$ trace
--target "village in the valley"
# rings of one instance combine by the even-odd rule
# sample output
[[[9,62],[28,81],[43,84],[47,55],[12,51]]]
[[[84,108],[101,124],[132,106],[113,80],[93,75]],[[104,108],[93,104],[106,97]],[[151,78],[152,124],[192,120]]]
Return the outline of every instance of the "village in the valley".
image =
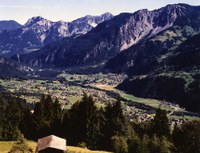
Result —
[[[190,113],[181,108],[177,105],[168,102],[151,99],[138,98],[127,94],[123,92],[116,89],[115,87],[127,77],[125,75],[107,74],[101,74],[86,75],[70,74],[61,74],[54,78],[49,80],[41,79],[18,79],[16,78],[0,80],[1,83],[5,90],[15,95],[21,95],[21,98],[24,98],[30,105],[39,102],[41,94],[48,94],[52,96],[53,99],[58,98],[61,103],[63,109],[69,109],[76,101],[81,100],[82,96],[84,92],[88,94],[93,96],[96,103],[98,107],[104,107],[108,103],[113,103],[116,99],[120,97],[123,103],[124,111],[126,116],[129,120],[138,122],[142,122],[150,120],[154,118],[156,108],[160,108],[165,109],[168,113],[171,125],[181,124],[190,120],[196,119],[199,115],[192,113]]]

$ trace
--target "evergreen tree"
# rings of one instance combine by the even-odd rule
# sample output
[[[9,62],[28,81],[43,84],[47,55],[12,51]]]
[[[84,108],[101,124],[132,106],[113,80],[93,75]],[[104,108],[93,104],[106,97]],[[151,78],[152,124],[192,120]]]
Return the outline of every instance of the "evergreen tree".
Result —
[[[113,104],[114,105],[109,104],[106,106],[105,111],[105,125],[103,131],[102,131],[104,136],[104,140],[103,142],[106,149],[111,150],[111,138],[114,136],[124,136],[126,133],[126,128],[127,126],[125,118],[123,114],[123,111],[121,103],[119,99]]]
[[[88,145],[86,146],[93,149],[97,147],[97,140],[99,133],[99,126],[98,111],[92,96],[86,96],[88,95],[84,93],[84,95],[81,101],[74,104],[70,110],[65,115],[64,120],[65,126],[65,130],[70,131],[66,133],[66,137],[69,141],[70,144],[75,145],[80,144],[78,143],[84,142]]]
[[[141,140],[138,136],[134,134],[134,135],[129,136],[129,138],[127,142],[128,144],[128,153],[138,153],[140,149],[141,141]]]
[[[0,114],[0,140],[4,140],[4,132],[5,128],[4,127],[6,123],[6,119],[5,121],[6,117],[5,111],[6,109],[6,105],[4,101],[3,100],[2,96],[0,94],[0,111],[1,109]]]
[[[112,149],[113,147],[112,151],[113,149],[114,153],[128,153],[128,147],[126,138],[121,136],[113,136],[111,139]]]
[[[143,135],[143,136],[140,140],[140,144],[138,145],[137,152],[140,153],[150,153],[150,151],[148,147],[149,142],[150,140],[148,135]]]
[[[165,110],[161,110],[160,108],[156,110],[156,114],[152,122],[152,133],[158,135],[156,136],[161,136],[159,137],[164,136],[169,137],[170,135],[170,127],[169,122],[166,111]]]
[[[184,124],[179,127],[177,126],[175,126],[173,133],[173,142],[176,148],[177,148],[176,152],[181,153],[199,153],[200,151],[200,121],[193,121]]]
[[[152,134],[150,121],[144,121],[146,122],[136,123],[132,122],[132,125],[131,123],[133,130],[134,128],[135,133],[137,133],[139,137],[143,137],[146,133],[146,135],[151,135]]]
[[[31,139],[33,134],[33,128],[32,119],[32,115],[29,109],[25,110],[24,109],[24,114],[23,118],[20,122],[19,127],[19,129],[27,139]]]
[[[58,100],[53,101],[50,95],[47,95],[45,98],[45,95],[42,95],[40,102],[36,103],[33,115],[32,124],[33,132],[34,130],[32,137],[33,139],[37,139],[51,134],[59,134],[60,130],[60,128],[59,127],[56,131],[55,129],[55,125],[56,123],[60,124],[57,126],[60,127],[61,121],[62,111],[59,104]]]
[[[68,144],[71,145],[76,145],[81,142],[81,138],[80,134],[81,136],[80,129],[82,127],[79,127],[79,120],[80,118],[78,113],[79,107],[79,103],[81,102],[76,102],[76,103],[72,105],[71,109],[65,113],[63,121],[64,125],[63,124],[64,128],[64,131],[63,129],[65,136],[65,137],[68,141]]]
[[[173,144],[167,140],[164,136],[162,137],[158,137],[155,135],[154,135],[151,140],[149,144],[150,152],[151,153],[156,153],[154,152],[159,153],[171,153],[173,148]]]
[[[52,124],[52,134],[62,137],[63,137],[62,134],[63,136],[62,127],[63,111],[62,112],[61,106],[57,98],[56,98],[53,104],[53,119],[54,117]]]
[[[104,114],[104,109],[102,108],[100,108],[97,113],[97,118],[99,118],[95,121],[97,121],[97,133],[98,133],[96,138],[97,138],[96,142],[97,146],[97,149],[104,150],[105,150],[105,146],[103,142],[104,142],[104,133],[103,133],[106,122],[106,120]]]
[[[3,140],[16,140],[20,133],[19,128],[20,123],[22,120],[24,116],[24,107],[22,107],[20,99],[15,98],[9,95],[5,95],[4,97],[0,98],[1,117],[0,118],[1,122],[0,123],[0,139]]]

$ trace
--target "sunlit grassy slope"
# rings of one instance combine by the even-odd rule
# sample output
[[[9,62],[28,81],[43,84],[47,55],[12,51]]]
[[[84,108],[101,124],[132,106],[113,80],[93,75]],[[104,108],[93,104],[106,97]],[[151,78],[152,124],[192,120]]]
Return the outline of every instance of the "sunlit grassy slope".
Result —
[[[67,152],[65,153],[108,153],[110,152],[100,151],[92,151],[88,149],[84,148],[69,146],[67,146]],[[0,141],[0,153],[8,153],[8,152],[12,147],[14,143],[13,141]],[[35,151],[36,146],[36,142],[30,141],[28,141],[28,143],[29,147],[30,147]]]

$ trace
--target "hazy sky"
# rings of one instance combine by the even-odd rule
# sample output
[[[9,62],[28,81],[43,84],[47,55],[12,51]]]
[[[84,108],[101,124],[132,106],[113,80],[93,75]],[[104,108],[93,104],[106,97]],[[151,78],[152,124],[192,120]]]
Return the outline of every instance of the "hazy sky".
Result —
[[[41,16],[50,20],[55,21],[62,20],[67,21],[71,21],[75,19],[89,14],[92,15],[98,15],[102,14],[106,12],[110,12],[116,15],[122,12],[132,12],[136,11],[140,9],[148,8],[150,10],[156,9],[164,6],[168,4],[181,3],[185,3],[193,5],[200,5],[200,0],[0,0],[0,20],[15,20],[22,24],[23,24],[30,18],[34,16]]]

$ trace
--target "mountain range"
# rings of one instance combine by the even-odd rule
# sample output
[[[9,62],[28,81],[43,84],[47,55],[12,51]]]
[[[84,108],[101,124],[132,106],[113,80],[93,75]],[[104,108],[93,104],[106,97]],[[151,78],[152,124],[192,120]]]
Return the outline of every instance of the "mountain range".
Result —
[[[64,69],[69,67],[100,66],[107,71],[117,73],[126,73],[129,77],[116,87],[124,91],[139,97],[154,98],[175,103],[191,111],[200,112],[200,72],[200,19],[200,6],[192,6],[185,4],[173,4],[151,11],[145,9],[137,11],[133,13],[122,13],[113,17],[111,14],[107,13],[97,18],[89,20],[92,16],[87,16],[74,21],[67,26],[67,31],[59,30],[61,23],[53,23],[44,19],[38,17],[31,19],[20,29],[14,31],[22,30],[26,27],[31,25],[31,31],[38,34],[37,39],[33,37],[36,41],[39,49],[33,52],[25,52],[13,51],[11,59],[23,64],[38,68],[60,68]],[[8,31],[0,33],[0,38],[7,38],[2,35]],[[44,29],[52,29],[46,31]],[[43,28],[38,28],[42,25]]]
[[[53,22],[49,20],[43,18],[39,16],[35,17],[33,17],[27,21],[24,25],[19,27],[20,28],[14,28],[9,30],[5,30],[0,33],[0,55],[7,56],[11,56],[17,53],[19,53],[18,54],[31,52],[37,50],[46,45],[55,41],[57,41],[65,37],[70,37],[74,35],[81,35],[86,33],[103,21],[111,19],[113,15],[109,13],[105,13],[100,16],[91,16],[89,15],[78,19],[71,22],[57,21],[59,22]],[[1,27],[5,21],[1,21],[0,24],[0,29],[2,28]],[[10,22],[10,23],[7,27],[11,26],[12,28],[13,23]]]
[[[179,44],[188,37],[194,35],[199,32],[200,21],[199,18],[200,7],[191,6],[184,4],[176,4],[174,5],[168,5],[165,7],[152,11],[144,10],[140,10],[132,14],[130,13],[123,13],[115,17],[100,24],[95,28],[90,31],[86,34],[72,39],[64,39],[61,41],[48,45],[36,52],[31,53],[27,55],[23,55],[18,58],[18,61],[34,66],[47,67],[51,66],[58,67],[65,67],[77,65],[86,65],[90,64],[94,65],[104,63],[111,59],[114,62],[113,56],[116,60],[117,58],[116,63],[113,62],[115,67],[119,67],[118,65],[123,63],[123,61],[118,61],[118,57],[121,57],[125,54],[129,53],[128,49],[131,47],[131,49],[138,45],[140,49],[140,44],[145,41],[152,43],[157,43],[152,46],[157,46],[158,49],[163,50],[162,44],[167,43],[163,46],[166,48],[174,46],[173,43]],[[156,37],[158,35],[164,39],[162,40],[159,39],[154,41],[150,41],[154,36]],[[130,62],[132,62],[125,59],[126,65],[132,66]],[[173,40],[168,40],[170,33]],[[107,64],[108,69],[112,64]],[[166,37],[162,36],[166,34]],[[115,68],[109,68],[114,70]],[[119,55],[115,57],[118,53]]]

